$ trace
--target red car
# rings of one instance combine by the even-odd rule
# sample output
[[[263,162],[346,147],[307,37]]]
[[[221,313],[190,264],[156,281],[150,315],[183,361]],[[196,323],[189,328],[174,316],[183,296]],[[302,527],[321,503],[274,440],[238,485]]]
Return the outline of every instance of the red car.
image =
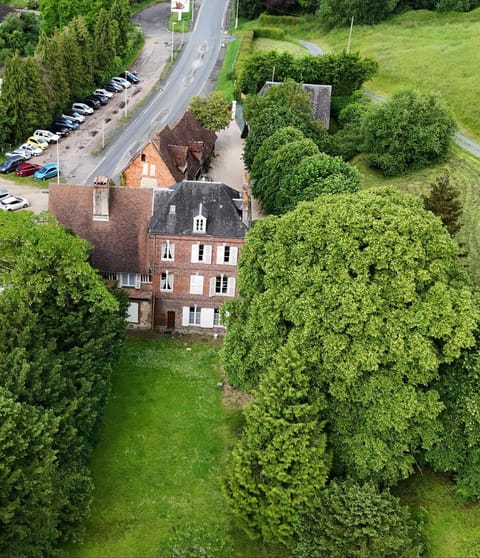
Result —
[[[22,163],[17,167],[16,171],[15,171],[17,175],[25,177],[26,176],[30,176],[34,174],[37,170],[41,168],[41,165],[39,165],[28,163]]]

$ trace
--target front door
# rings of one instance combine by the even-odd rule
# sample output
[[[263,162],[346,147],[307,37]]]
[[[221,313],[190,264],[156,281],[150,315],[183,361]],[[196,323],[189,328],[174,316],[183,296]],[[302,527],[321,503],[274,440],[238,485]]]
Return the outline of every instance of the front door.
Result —
[[[175,312],[173,311],[168,311],[167,314],[167,328],[170,330],[174,330],[175,328]]]

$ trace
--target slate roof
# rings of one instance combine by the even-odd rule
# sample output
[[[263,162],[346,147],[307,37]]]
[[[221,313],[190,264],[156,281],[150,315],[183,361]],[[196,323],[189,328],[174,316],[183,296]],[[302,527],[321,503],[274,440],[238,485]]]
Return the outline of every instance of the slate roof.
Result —
[[[148,273],[150,265],[147,257],[148,237],[148,225],[152,212],[153,189],[139,188],[109,187],[109,221],[93,221],[93,186],[83,186],[56,184],[49,184],[49,210],[66,229],[89,241],[93,245],[91,263],[96,269],[107,272],[115,272]]]
[[[200,181],[183,181],[168,188],[155,190],[153,215],[150,222],[149,231],[153,234],[203,236],[222,238],[243,238],[248,230],[247,226],[242,220],[242,194],[236,190],[220,182]],[[194,218],[200,214],[207,217],[206,233],[193,233],[193,226]]]
[[[204,164],[213,152],[217,136],[214,132],[203,127],[190,111],[186,111],[176,126],[172,130],[167,124],[151,141],[176,180],[180,181],[184,179],[193,180],[197,178]]]
[[[327,130],[329,128],[331,95],[331,85],[311,84],[302,84],[302,88],[310,93],[311,97],[312,116],[314,120],[321,120]],[[261,95],[265,95],[272,86],[281,84],[281,82],[266,81],[259,93]]]

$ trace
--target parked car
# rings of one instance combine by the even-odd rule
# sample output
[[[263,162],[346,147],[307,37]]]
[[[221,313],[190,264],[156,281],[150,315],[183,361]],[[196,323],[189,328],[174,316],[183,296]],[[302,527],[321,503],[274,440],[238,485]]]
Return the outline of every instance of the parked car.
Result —
[[[85,116],[77,112],[73,111],[66,111],[62,114],[62,118],[67,118],[76,122],[79,124],[85,122]]]
[[[54,143],[58,141],[60,138],[60,136],[48,130],[39,129],[34,131],[33,136],[40,137],[44,139],[50,143]]]
[[[88,97],[84,99],[83,98],[82,102],[90,107],[95,110],[99,109],[101,106],[101,104],[99,100],[91,97]]]
[[[133,84],[137,84],[141,81],[140,80],[136,74],[127,70],[121,73],[120,72],[120,76],[128,81]]]
[[[97,88],[93,93],[94,95],[99,94],[104,96],[108,98],[112,98],[113,96],[113,92],[109,91],[105,90],[107,89]]]
[[[49,142],[44,139],[37,136],[30,136],[25,143],[30,144],[43,150],[47,149],[49,146]]]
[[[10,196],[0,200],[0,210],[7,211],[12,211],[28,207],[30,204],[28,200],[22,197]]]
[[[70,130],[64,126],[59,124],[53,124],[53,122],[50,126],[50,131],[61,137],[65,137],[69,134]]]
[[[112,81],[111,81],[104,83],[104,88],[108,91],[114,93],[118,93],[122,91],[123,91],[123,87],[117,83]]]
[[[93,108],[86,104],[82,102],[77,102],[72,104],[72,111],[78,112],[80,114],[85,115],[89,115],[93,113],[94,112]]]
[[[0,189],[0,200],[7,197],[11,196],[11,194],[8,190],[4,189]]]
[[[46,164],[35,172],[33,176],[37,180],[45,180],[56,177],[58,173],[58,166],[55,164]]]
[[[53,124],[58,124],[72,131],[76,130],[79,126],[79,124],[78,123],[63,117],[56,117],[52,123]]]
[[[27,158],[29,158],[32,156],[38,156],[42,154],[44,150],[40,147],[38,147],[31,143],[25,143],[21,145],[17,148],[17,149],[29,154],[31,156]]]
[[[32,156],[32,152],[29,150],[27,150],[19,147],[15,149],[6,153],[5,152],[5,157],[8,159],[18,156],[22,156],[26,160],[30,159]]]
[[[0,165],[0,173],[6,174],[14,172],[18,166],[26,161],[26,157],[21,155],[17,155],[7,159]]]
[[[107,105],[110,99],[107,97],[103,95],[99,94],[93,94],[88,98],[92,98],[97,99],[100,101],[101,105]]]
[[[116,76],[111,78],[111,81],[116,83],[120,85],[123,89],[127,89],[131,87],[131,83],[127,80],[125,78],[118,76]]]
[[[35,172],[41,168],[41,165],[38,165],[30,163],[22,163],[16,168],[15,173],[19,176],[23,176],[21,177],[29,176],[33,175]]]

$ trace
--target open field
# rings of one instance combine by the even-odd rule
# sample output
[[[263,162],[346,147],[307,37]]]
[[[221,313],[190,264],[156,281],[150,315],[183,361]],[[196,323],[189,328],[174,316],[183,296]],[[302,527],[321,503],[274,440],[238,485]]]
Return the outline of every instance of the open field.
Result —
[[[468,13],[452,13],[442,14],[423,10],[406,12],[375,26],[353,26],[350,50],[375,59],[379,64],[378,74],[366,85],[366,89],[386,97],[403,87],[414,87],[422,90],[437,91],[445,98],[457,121],[459,130],[476,141],[480,141],[480,104],[478,100],[478,68],[480,64],[480,8]],[[263,16],[253,25],[278,27],[284,30],[290,38],[304,39],[317,44],[327,51],[339,52],[347,48],[349,28],[336,29],[324,35],[320,30],[318,23],[313,17],[301,18]],[[252,27],[251,22],[244,26]]]
[[[95,485],[95,497],[84,543],[69,546],[66,550],[69,557],[84,558],[166,558],[172,555],[173,546],[185,549],[187,542],[200,544],[211,551],[207,555],[219,558],[278,558],[281,554],[244,539],[240,532],[231,528],[233,520],[227,509],[221,488],[222,466],[228,446],[238,429],[240,419],[238,410],[222,407],[222,391],[216,386],[221,377],[218,356],[219,343],[205,343],[159,339],[132,339],[128,341],[114,374],[112,394],[91,464]]]

